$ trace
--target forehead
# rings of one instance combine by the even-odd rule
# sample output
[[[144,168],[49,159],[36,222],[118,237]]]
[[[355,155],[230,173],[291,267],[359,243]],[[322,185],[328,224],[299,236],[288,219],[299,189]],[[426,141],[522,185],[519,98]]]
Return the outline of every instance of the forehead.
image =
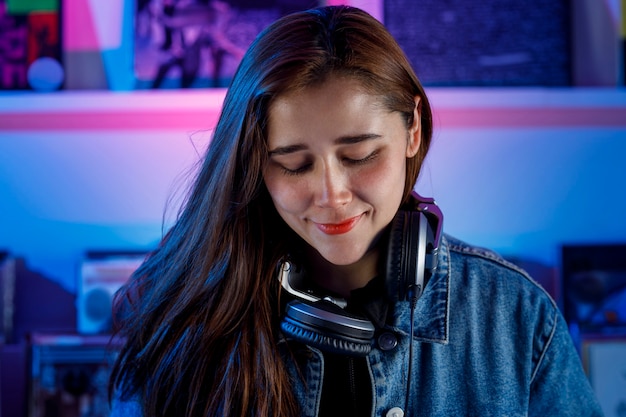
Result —
[[[370,94],[357,79],[340,77],[333,77],[322,83],[286,92],[275,98],[270,106],[268,116],[268,138],[270,142],[280,138],[299,139],[310,135],[323,136],[333,136],[356,133],[356,131],[370,129],[381,121],[390,112],[384,108],[382,97]]]

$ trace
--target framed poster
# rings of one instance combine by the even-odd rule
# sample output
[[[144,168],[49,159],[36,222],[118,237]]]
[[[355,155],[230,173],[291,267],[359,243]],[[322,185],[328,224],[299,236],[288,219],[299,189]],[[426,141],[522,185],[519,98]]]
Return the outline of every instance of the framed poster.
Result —
[[[137,0],[135,19],[135,48],[134,69],[137,89],[188,88],[214,88],[227,87],[243,55],[252,41],[260,31],[277,18],[290,12],[307,9],[319,5],[319,1],[310,0]]]
[[[621,334],[626,335],[626,243],[613,243],[609,244],[584,244],[578,245],[572,244],[561,246],[561,264],[563,287],[564,315],[569,324],[577,326],[583,334],[601,334],[610,335]]]
[[[60,33],[60,0],[0,0],[0,90],[20,90],[29,89],[46,91],[59,89],[62,85],[64,80],[64,73],[61,56],[62,52]]]
[[[423,84],[429,86],[461,87],[472,86],[570,86],[570,15],[569,2],[564,0],[539,0],[531,3],[514,0],[419,0],[384,0],[385,24],[403,47]]]

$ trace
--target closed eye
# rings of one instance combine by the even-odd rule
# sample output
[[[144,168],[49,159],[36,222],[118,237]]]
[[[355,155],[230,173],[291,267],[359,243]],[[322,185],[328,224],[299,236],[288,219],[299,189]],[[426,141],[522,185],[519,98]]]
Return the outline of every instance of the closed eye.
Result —
[[[379,154],[380,154],[379,150],[376,150],[362,158],[354,158],[344,157],[343,159],[346,164],[353,165],[357,166],[366,164],[378,158]],[[294,176],[301,175],[311,170],[313,163],[307,163],[302,165],[295,168],[290,168],[283,165],[279,165],[280,169],[284,174]]]
[[[305,173],[310,170],[312,164],[306,164],[295,168],[289,168],[282,165],[280,165],[280,169],[285,173],[283,174],[296,176],[297,175],[301,175]]]
[[[376,159],[379,155],[379,150],[375,150],[366,156],[362,158],[351,158],[345,157],[344,160],[349,164],[356,165],[360,165],[365,164]]]

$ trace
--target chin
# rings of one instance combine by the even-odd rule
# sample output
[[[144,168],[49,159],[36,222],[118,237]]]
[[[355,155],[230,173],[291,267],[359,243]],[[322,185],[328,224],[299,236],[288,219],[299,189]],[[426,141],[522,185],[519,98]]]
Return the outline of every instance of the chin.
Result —
[[[347,266],[352,265],[356,263],[362,259],[365,255],[366,251],[357,251],[359,252],[352,251],[346,252],[336,251],[332,251],[320,252],[320,253],[325,260],[334,265],[341,266]]]

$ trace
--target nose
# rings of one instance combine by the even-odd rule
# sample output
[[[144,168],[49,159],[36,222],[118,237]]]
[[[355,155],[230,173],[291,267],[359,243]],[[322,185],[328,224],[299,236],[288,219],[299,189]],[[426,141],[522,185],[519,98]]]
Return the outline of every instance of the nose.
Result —
[[[316,181],[318,181],[317,188],[316,202],[318,206],[326,208],[338,208],[348,203],[351,199],[352,194],[349,187],[349,175],[339,167],[326,166],[321,169],[321,174]]]

